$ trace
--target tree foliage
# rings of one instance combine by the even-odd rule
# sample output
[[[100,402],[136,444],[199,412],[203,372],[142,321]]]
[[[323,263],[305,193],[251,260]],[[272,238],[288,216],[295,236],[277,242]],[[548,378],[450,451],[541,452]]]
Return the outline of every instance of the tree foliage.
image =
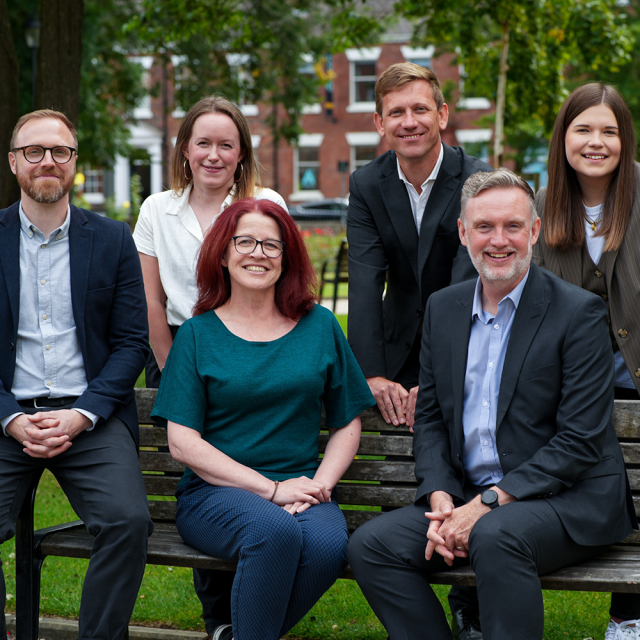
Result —
[[[375,16],[356,8],[351,0],[262,0],[258,2],[239,0],[201,0],[197,3],[180,0],[142,0],[140,13],[128,24],[128,32],[135,32],[152,52],[159,53],[178,61],[176,78],[178,101],[185,110],[204,95],[214,92],[222,93],[234,101],[251,103],[266,102],[276,107],[281,106],[279,120],[272,119],[271,124],[277,137],[294,140],[300,132],[299,120],[303,105],[317,102],[319,77],[305,69],[305,60],[319,60],[323,55],[348,46],[358,46],[375,41],[382,31],[382,26]]]
[[[588,73],[601,69],[615,72],[628,60],[633,41],[625,12],[620,10],[615,0],[398,0],[397,9],[402,15],[415,21],[414,39],[418,43],[432,43],[442,50],[457,52],[456,62],[465,65],[465,94],[498,100],[499,59],[502,49],[504,32],[508,32],[508,64],[504,118],[508,139],[537,127],[546,134],[550,132],[559,107],[567,94],[567,70],[572,67]]]

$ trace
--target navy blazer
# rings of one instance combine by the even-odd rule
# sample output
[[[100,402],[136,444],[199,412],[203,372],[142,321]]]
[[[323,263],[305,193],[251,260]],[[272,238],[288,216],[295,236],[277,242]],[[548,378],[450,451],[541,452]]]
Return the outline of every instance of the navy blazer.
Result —
[[[125,223],[112,220],[71,205],[69,236],[72,309],[88,383],[88,387],[74,406],[94,413],[104,419],[115,416],[124,422],[138,443],[138,421],[133,388],[149,352],[147,310],[140,261],[129,228]],[[20,233],[19,202],[0,212],[0,418],[22,410],[11,392],[15,369],[20,295],[20,262],[19,253]]]
[[[465,247],[460,244],[457,223],[460,211],[460,197],[462,186],[469,175],[479,171],[492,171],[489,165],[466,154],[461,148],[444,145],[443,161],[426,207],[418,234],[405,184],[399,179],[395,151],[387,152],[351,175],[347,231],[349,246],[349,343],[365,376],[382,376],[393,381],[405,362],[419,330],[426,302],[433,292],[454,283],[475,277],[476,273]]]
[[[596,296],[564,281],[532,264],[513,322],[501,379],[496,420],[496,445],[504,476],[496,485],[520,500],[545,499],[555,510],[573,541],[583,545],[604,545],[621,541],[637,523],[622,454],[612,423],[614,369],[605,304]],[[418,482],[417,501],[435,490],[444,490],[459,500],[464,500],[465,473],[462,460],[464,439],[462,419],[467,355],[475,281],[469,281],[445,289],[431,296],[425,317],[422,342],[420,384],[414,429],[414,450]]]

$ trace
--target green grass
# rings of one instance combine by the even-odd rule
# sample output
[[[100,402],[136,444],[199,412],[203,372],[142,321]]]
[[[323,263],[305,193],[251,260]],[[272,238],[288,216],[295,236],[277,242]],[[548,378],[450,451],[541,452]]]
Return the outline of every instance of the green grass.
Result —
[[[344,299],[348,298],[348,283],[339,283],[338,288],[338,299],[342,298]],[[326,284],[323,289],[322,294],[324,299],[332,299],[334,291],[334,284]]]
[[[291,640],[386,640],[387,634],[369,607],[355,581],[339,580],[320,600],[309,613],[286,637]],[[134,624],[199,631],[204,631],[200,604],[193,589],[192,573],[190,569],[149,565],[146,570],[132,619]],[[544,595],[545,611],[545,640],[580,640],[591,637],[597,640],[603,637],[608,620],[609,594],[595,593],[545,591]],[[78,615],[82,585],[88,562],[83,560],[51,557],[45,561],[42,574],[41,615],[75,619]],[[49,472],[45,472],[38,488],[35,511],[36,527],[41,528],[77,519],[56,480]],[[7,590],[6,612],[15,612],[15,547],[12,539],[1,547]],[[449,587],[434,587],[448,614],[447,595]],[[337,319],[346,335],[347,315],[338,315]],[[136,386],[144,386],[144,373],[142,373]]]

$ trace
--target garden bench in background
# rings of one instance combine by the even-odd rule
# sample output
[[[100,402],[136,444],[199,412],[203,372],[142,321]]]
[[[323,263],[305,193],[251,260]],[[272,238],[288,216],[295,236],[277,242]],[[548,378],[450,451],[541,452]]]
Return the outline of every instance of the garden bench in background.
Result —
[[[386,425],[376,407],[363,413],[363,433],[358,455],[337,487],[337,495],[351,531],[381,512],[413,503],[416,486],[412,453],[412,439],[407,427]],[[182,465],[170,458],[165,430],[153,424],[149,417],[156,391],[148,389],[136,389],[140,426],[140,461],[149,498],[150,511],[156,528],[149,541],[147,564],[217,569],[234,571],[235,563],[210,557],[184,544],[175,527],[175,502],[157,498],[172,496],[182,475]],[[33,508],[37,484],[35,480],[22,508],[16,527],[17,637],[21,640],[37,640],[40,590],[40,569],[46,556],[89,558],[93,539],[79,520],[34,532]],[[640,592],[640,532],[634,532],[622,544],[611,547],[609,551],[595,560],[567,568],[541,577],[542,588],[555,590]],[[637,511],[640,500],[640,401],[615,401],[614,423],[620,440]],[[474,574],[469,566],[430,575],[434,584],[474,585]],[[320,442],[322,451],[329,437],[323,433]],[[348,567],[342,577],[354,578]]]
[[[322,300],[325,285],[330,284],[334,285],[331,311],[335,313],[338,295],[339,283],[348,283],[349,278],[348,273],[348,246],[346,238],[342,238],[336,257],[325,261],[322,266],[321,270],[320,285],[320,297]]]

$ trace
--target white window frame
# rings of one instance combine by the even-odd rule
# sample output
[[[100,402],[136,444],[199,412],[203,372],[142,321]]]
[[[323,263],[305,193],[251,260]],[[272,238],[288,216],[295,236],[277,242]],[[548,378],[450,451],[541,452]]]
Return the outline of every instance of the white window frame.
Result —
[[[301,134],[298,138],[296,146],[293,149],[293,185],[294,189],[293,193],[289,195],[289,200],[293,202],[298,202],[318,200],[323,199],[324,195],[321,190],[298,190],[299,153],[299,149],[306,147],[319,148],[322,144],[325,134],[317,133],[315,134]],[[318,169],[320,169],[320,163],[318,159]]]
[[[245,79],[245,80],[249,78],[249,74],[243,69],[243,65],[247,63],[250,57],[248,54],[240,53],[228,53],[226,56],[228,64],[232,67],[236,67],[239,80]],[[259,115],[259,108],[257,104],[244,102],[244,97],[241,95],[237,105],[242,113],[246,117],[255,117]]]
[[[404,45],[400,47],[404,59],[409,62],[419,63],[424,60],[429,60],[429,68],[431,68],[431,61],[435,52],[435,46],[431,45],[423,48],[417,48]]]
[[[133,116],[136,120],[145,120],[152,119],[153,115],[151,104],[151,96],[148,92],[134,109]],[[141,65],[143,69],[142,85],[148,90],[150,82],[150,76],[149,72],[153,64],[154,60],[153,56],[137,56],[129,58],[131,61]]]
[[[345,108],[348,113],[375,113],[375,101],[364,101],[358,102],[356,99],[356,80],[355,71],[357,62],[367,62],[376,64],[382,51],[382,47],[369,47],[371,48],[351,49],[347,49],[345,54],[349,62],[349,105]],[[377,81],[377,73],[376,76],[365,77]]]
[[[174,71],[174,95],[180,88],[179,74],[178,70],[187,62],[187,55],[171,55],[171,61]],[[174,98],[175,107],[171,115],[174,119],[182,119],[186,113],[177,103]]]
[[[473,110],[487,110],[491,109],[491,103],[488,99],[480,97],[464,97],[464,73],[465,75],[464,65],[459,65],[459,82],[458,84],[460,97],[456,106],[458,109]]]

